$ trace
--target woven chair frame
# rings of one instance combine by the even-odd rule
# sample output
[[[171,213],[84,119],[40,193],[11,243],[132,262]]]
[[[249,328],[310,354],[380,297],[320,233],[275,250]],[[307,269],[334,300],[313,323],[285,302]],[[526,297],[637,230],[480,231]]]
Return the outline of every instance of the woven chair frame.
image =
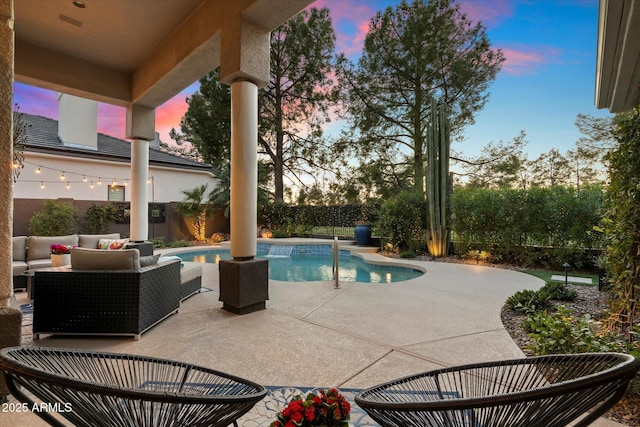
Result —
[[[0,366],[9,389],[18,400],[31,406],[43,402],[57,408],[68,408],[58,413],[77,426],[220,426],[236,425],[236,420],[248,411],[266,395],[266,389],[260,385],[248,380],[207,368],[171,360],[126,354],[33,347],[14,347],[0,350]],[[52,426],[65,426],[59,418],[46,411],[34,412]]]
[[[430,371],[398,379],[364,390],[355,397],[355,402],[382,426],[467,426],[471,427],[490,426],[538,426],[543,427],[564,426],[578,419],[576,426],[587,426],[613,406],[625,393],[629,383],[640,369],[640,362],[632,356],[619,353],[586,353],[567,355],[553,355],[467,365]]]
[[[45,270],[36,272],[33,284],[33,304],[34,308],[33,333],[36,338],[41,334],[101,334],[138,336],[169,315],[178,311],[180,304],[180,267],[179,260],[140,268],[139,270],[82,271],[74,270]]]

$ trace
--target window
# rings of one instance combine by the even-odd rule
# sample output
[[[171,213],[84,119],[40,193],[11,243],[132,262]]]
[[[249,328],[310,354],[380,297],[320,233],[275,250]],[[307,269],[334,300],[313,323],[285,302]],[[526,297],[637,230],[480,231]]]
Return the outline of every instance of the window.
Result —
[[[125,201],[125,187],[116,185],[117,186],[109,185],[108,188],[108,201],[122,202]]]

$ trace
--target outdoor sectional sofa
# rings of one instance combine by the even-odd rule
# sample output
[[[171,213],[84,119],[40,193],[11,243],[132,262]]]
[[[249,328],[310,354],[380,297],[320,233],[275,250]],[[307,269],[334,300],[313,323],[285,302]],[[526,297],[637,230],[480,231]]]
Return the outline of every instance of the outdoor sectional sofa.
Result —
[[[120,239],[120,233],[94,235],[90,234],[79,234],[60,236],[17,236],[12,238],[13,248],[13,260],[12,264],[13,274],[13,285],[14,289],[26,289],[28,279],[24,272],[30,270],[51,267],[50,245],[55,244],[68,245],[94,249],[98,247],[98,243],[100,239]]]
[[[74,248],[71,252],[71,266],[46,268],[36,270],[32,286],[33,308],[33,331],[35,340],[43,334],[116,335],[132,335],[138,340],[141,334],[168,316],[178,311],[181,299],[181,262],[175,258],[158,262],[159,255],[147,257],[140,257],[138,249],[127,249],[115,251],[104,251],[96,249]]]

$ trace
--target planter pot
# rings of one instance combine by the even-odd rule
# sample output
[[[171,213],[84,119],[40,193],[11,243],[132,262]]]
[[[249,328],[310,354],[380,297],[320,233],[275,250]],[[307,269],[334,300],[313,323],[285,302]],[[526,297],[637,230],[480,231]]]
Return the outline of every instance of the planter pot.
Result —
[[[51,254],[51,263],[53,267],[58,267],[68,265],[72,264],[71,263],[70,258],[70,254],[63,254],[59,255],[55,254]]]
[[[371,241],[371,229],[370,225],[363,224],[359,224],[355,226],[354,232],[356,241],[358,246],[369,246]]]

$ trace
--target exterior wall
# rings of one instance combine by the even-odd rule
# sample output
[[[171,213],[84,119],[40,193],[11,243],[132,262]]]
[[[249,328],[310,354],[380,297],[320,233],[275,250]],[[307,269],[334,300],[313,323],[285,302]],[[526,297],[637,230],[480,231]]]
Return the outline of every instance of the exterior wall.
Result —
[[[164,222],[149,223],[149,238],[162,237],[166,243],[181,240],[192,240],[193,238],[190,234],[188,228],[183,219],[175,210],[172,204],[166,204]],[[43,199],[15,199],[14,207],[13,236],[24,235],[29,235],[29,221],[35,212],[41,209]],[[206,236],[209,237],[215,232],[229,233],[229,223],[221,212],[206,222]],[[58,200],[73,203],[76,212],[82,221],[78,232],[83,233],[82,220],[87,210],[93,204],[103,205],[108,202],[100,202],[69,199],[58,199]],[[129,237],[129,223],[111,223],[109,229],[110,233],[119,233],[123,237]]]
[[[25,152],[25,164],[13,189],[14,199],[47,199],[72,198],[77,200],[108,201],[108,185],[115,179],[118,185],[130,184],[131,178],[130,163],[107,162],[81,158],[56,156],[31,152]],[[168,203],[183,200],[182,190],[188,190],[203,184],[211,184],[212,176],[209,172],[161,167],[150,165],[149,170],[150,183],[148,188],[149,202]],[[125,201],[130,201],[130,192],[125,187]],[[65,180],[59,179],[64,170]],[[95,188],[89,187],[92,181]],[[36,172],[40,165],[40,173]],[[103,184],[98,184],[99,178]],[[40,188],[42,182],[45,188]]]

